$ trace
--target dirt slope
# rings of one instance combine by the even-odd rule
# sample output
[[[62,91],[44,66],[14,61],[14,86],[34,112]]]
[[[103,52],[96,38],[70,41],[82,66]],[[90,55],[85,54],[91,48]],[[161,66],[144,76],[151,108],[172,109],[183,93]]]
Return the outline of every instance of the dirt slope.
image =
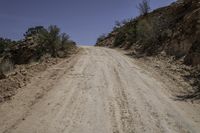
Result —
[[[200,0],[180,0],[175,2],[174,2],[168,6],[156,9],[148,14],[143,16],[139,16],[133,19],[126,22],[122,22],[121,26],[115,27],[111,33],[97,41],[96,46],[115,47],[132,50],[138,57],[144,56],[148,56],[157,55],[164,53],[169,56],[173,56],[177,59],[183,59],[184,61],[183,63],[187,65],[196,66],[200,64],[200,4]]]
[[[157,78],[150,77],[151,74],[140,67],[131,59],[117,51],[110,49],[94,47],[84,47],[82,51],[73,59],[70,62],[64,61],[57,65],[49,69],[37,77],[34,78],[31,83],[21,90],[11,101],[4,103],[0,105],[0,132],[5,133],[78,133],[125,133],[144,132],[151,133],[167,132],[171,133],[175,132],[179,133],[196,132],[200,132],[200,109],[199,105],[176,101],[173,100],[173,96],[168,91],[168,87],[176,87],[169,83],[163,83]]]

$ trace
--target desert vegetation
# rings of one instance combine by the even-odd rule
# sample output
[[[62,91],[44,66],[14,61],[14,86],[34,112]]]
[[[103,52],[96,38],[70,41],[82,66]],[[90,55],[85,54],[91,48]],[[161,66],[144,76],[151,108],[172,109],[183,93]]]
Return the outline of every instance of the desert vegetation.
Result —
[[[69,35],[65,33],[61,33],[59,27],[52,25],[47,28],[41,26],[37,26],[29,28],[24,34],[23,39],[18,41],[14,41],[7,39],[0,38],[0,95],[0,103],[11,98],[14,94],[15,95],[18,89],[26,85],[34,75],[37,75],[37,73],[44,71],[49,67],[55,64],[64,58],[67,57],[76,52],[76,43],[71,40],[70,39]]]
[[[75,47],[76,43],[70,40],[70,36],[65,33],[60,33],[60,29],[57,26],[53,25],[47,28],[47,29],[42,26],[40,26],[32,27],[27,30],[24,35],[24,39],[17,41],[12,41],[8,39],[0,39],[0,49],[1,63],[6,62],[8,62],[8,60],[14,64],[26,64],[31,62],[29,61],[36,61],[40,59],[43,56],[47,54],[51,56],[52,57],[61,57],[59,58],[66,57]]]
[[[69,39],[71,38],[65,33],[60,33],[60,29],[56,26],[52,25],[47,28],[45,28],[41,26],[32,27],[27,30],[24,35],[24,39],[17,41],[13,41],[9,39],[6,39],[0,38],[0,71],[1,75],[6,72],[11,70],[14,68],[15,64],[19,65],[22,64],[26,64],[31,62],[40,60],[40,58],[47,54],[54,58],[57,57],[62,58],[68,56],[76,47],[76,43]],[[2,78],[6,76],[1,76]]]
[[[140,15],[123,24],[117,24],[113,29],[113,31],[106,36],[104,40],[102,38],[95,46],[117,47],[132,50],[131,54],[135,57],[141,57],[165,55],[168,58],[173,58],[175,62],[181,61],[182,65],[186,65],[192,68],[187,70],[188,74],[182,77],[191,82],[189,83],[194,87],[194,91],[188,95],[181,97],[184,98],[190,98],[199,97],[200,87],[199,77],[200,53],[199,51],[200,47],[200,34],[199,30],[200,24],[200,5],[198,0],[184,0],[175,2],[168,6],[160,8],[150,12],[150,1],[144,0],[137,6]]]

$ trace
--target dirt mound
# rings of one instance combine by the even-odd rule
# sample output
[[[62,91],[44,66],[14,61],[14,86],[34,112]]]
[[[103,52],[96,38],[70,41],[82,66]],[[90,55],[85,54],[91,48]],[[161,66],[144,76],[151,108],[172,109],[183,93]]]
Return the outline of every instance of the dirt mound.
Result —
[[[8,100],[14,95],[15,95],[18,89],[24,86],[26,86],[26,84],[30,82],[31,78],[32,78],[39,73],[46,70],[49,67],[55,64],[56,64],[62,60],[63,59],[51,58],[44,58],[43,61],[24,65],[16,65],[16,67],[12,72],[8,73],[6,79],[4,73],[4,79],[0,80],[0,103],[6,100]]]

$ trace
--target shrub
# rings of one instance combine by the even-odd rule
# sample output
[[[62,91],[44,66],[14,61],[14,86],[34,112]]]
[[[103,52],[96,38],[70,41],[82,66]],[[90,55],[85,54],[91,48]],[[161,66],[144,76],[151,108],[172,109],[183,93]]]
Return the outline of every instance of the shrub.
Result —
[[[137,27],[137,22],[134,21],[134,22],[130,24],[127,28],[127,32],[126,30],[127,35],[126,39],[129,45],[127,48],[128,48],[133,44],[137,42],[137,30],[136,25]]]
[[[9,46],[16,44],[14,43],[16,42],[12,41],[9,39],[0,38],[0,58],[4,52],[9,48]]]
[[[59,48],[59,45],[61,45],[61,41],[60,37],[59,33],[60,35],[60,30],[57,26],[53,25],[55,26],[49,26],[48,30],[49,32],[48,34],[49,38],[45,38],[48,40],[48,44],[47,45],[49,46],[46,46],[50,49],[49,50],[53,57],[57,57],[57,52]]]
[[[121,31],[116,35],[114,43],[115,48],[116,47],[122,45],[124,42],[125,44],[126,38],[126,34],[122,31]]]
[[[70,41],[70,36],[68,34],[64,33],[62,33],[61,36],[61,44],[58,50],[59,50],[58,53],[62,53],[62,55],[58,54],[59,57],[66,57],[67,55],[68,54],[69,54],[70,49],[73,49],[75,47],[76,43],[71,40]]]
[[[140,43],[142,47],[141,48],[142,51],[147,53],[148,54],[152,55],[152,54],[157,52],[158,48],[162,45],[161,42],[162,39],[163,41],[165,37],[161,34],[165,27],[165,23],[162,22],[162,20],[155,17],[150,19],[149,18],[140,20],[137,25],[137,39],[139,43]]]
[[[38,39],[38,43],[43,47],[39,49],[42,51],[40,52],[48,53],[53,57],[55,57],[60,56],[61,50],[65,56],[68,52],[68,51],[70,48],[75,46],[75,42],[71,41],[69,35],[68,35],[65,33],[60,34],[60,30],[57,26],[53,25],[54,26],[49,26],[47,30],[42,30],[44,31],[40,32]]]
[[[27,30],[24,35],[25,38],[33,37],[38,35],[39,34],[43,31],[47,31],[46,30],[43,26],[35,26],[37,27],[32,27]]]
[[[137,22],[136,20],[124,20],[123,23],[124,24],[120,29],[119,27],[116,33],[117,33],[117,34],[115,38],[114,44],[115,48],[117,46],[123,45],[121,44],[126,44],[127,47],[125,48],[128,48],[134,43],[137,41],[136,38],[137,33],[135,32],[137,32],[136,28]]]
[[[138,42],[142,45],[139,46],[141,46],[139,50],[141,51],[139,52],[146,52],[151,53],[153,52],[153,48],[155,48],[154,46],[156,42],[156,35],[154,31],[153,26],[150,22],[145,19],[145,20],[140,21],[137,26],[137,38]]]
[[[0,56],[3,51],[5,53],[1,56],[5,59],[9,59],[15,64],[25,64],[29,63],[34,60],[36,61],[40,59],[43,55],[47,54],[51,55],[51,57],[61,57],[61,56],[58,54],[62,51],[63,55],[62,57],[68,54],[70,49],[75,48],[75,44],[73,41],[69,40],[69,36],[68,35],[63,33],[63,34],[60,33],[60,29],[56,26],[49,26],[47,30],[43,27],[42,26],[38,26],[30,28],[29,28],[25,34],[24,35],[25,39],[16,43],[13,42],[9,40],[5,40],[1,39],[0,42]],[[13,44],[12,48],[9,44]],[[8,45],[9,45],[8,50],[6,50]]]

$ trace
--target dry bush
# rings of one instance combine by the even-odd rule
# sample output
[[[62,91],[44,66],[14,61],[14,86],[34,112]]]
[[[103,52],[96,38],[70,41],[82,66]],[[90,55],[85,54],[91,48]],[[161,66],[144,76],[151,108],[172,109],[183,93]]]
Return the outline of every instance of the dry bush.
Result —
[[[139,3],[137,7],[141,15],[147,15],[149,12],[151,8],[150,7],[150,1],[148,0],[144,0],[140,3]]]

